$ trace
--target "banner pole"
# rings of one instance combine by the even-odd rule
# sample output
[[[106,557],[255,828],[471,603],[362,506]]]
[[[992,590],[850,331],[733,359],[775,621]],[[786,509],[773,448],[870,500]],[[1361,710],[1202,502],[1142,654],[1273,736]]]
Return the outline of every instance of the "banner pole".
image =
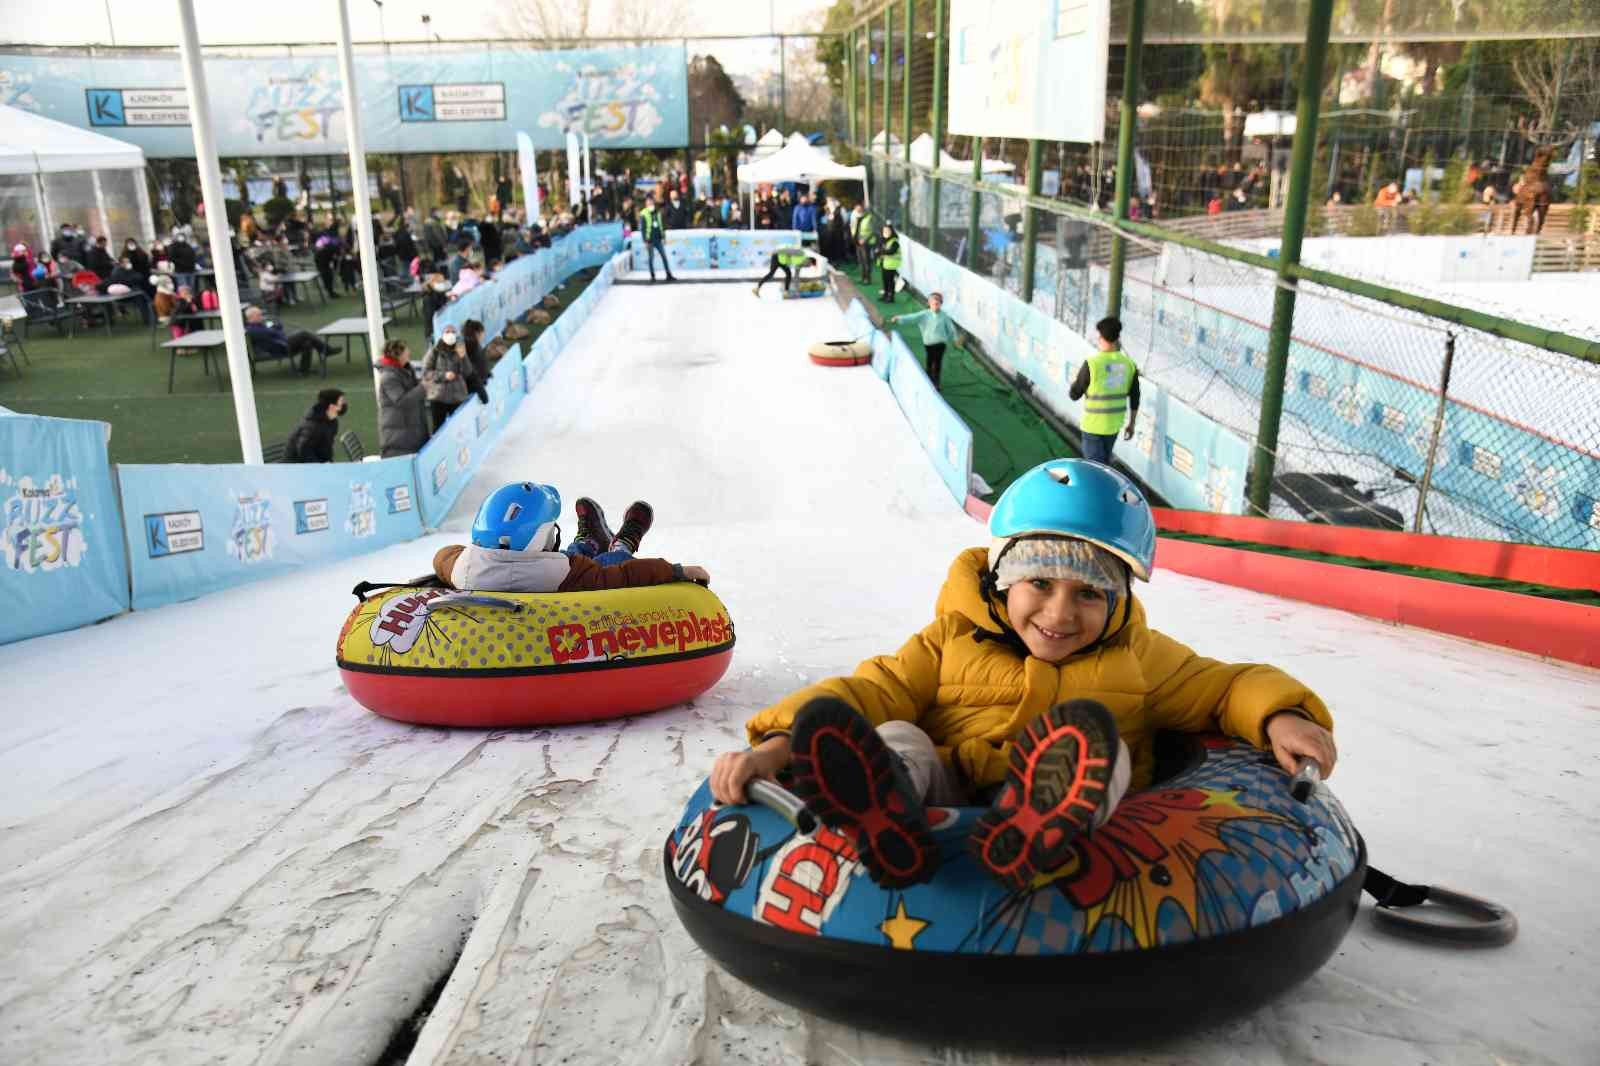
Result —
[[[381,276],[376,257],[371,205],[368,193],[368,181],[349,23],[348,0],[339,0],[339,64],[345,99],[347,141],[357,222],[357,233],[362,273],[362,284],[371,370],[376,395],[382,380],[375,363],[383,352],[384,336],[380,295]]]
[[[217,150],[214,141],[205,74],[194,14],[194,0],[178,0],[182,39],[181,48],[196,154],[222,322],[232,392],[244,464],[260,464],[264,461],[239,296]]]

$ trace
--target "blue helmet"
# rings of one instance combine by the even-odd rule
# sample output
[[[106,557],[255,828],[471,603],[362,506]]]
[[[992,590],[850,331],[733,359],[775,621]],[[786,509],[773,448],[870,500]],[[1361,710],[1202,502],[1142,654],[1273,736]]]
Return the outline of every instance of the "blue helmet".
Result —
[[[486,548],[541,551],[552,550],[557,546],[559,532],[556,525],[561,509],[560,495],[553,486],[521,482],[506,485],[494,491],[483,502],[473,522],[471,540],[474,545]]]
[[[1134,482],[1114,469],[1096,462],[1071,458],[1046,461],[1021,475],[1003,493],[990,515],[989,531],[992,538],[1006,538],[1032,533],[1053,533],[1094,543],[1124,560],[1137,578],[1148,581],[1154,564],[1156,529],[1150,506]]]

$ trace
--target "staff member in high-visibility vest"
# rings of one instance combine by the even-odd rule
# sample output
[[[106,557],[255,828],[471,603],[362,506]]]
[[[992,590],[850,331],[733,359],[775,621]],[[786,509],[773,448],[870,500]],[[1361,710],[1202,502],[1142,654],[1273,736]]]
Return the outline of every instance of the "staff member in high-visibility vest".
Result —
[[[640,234],[647,247],[647,260],[652,283],[656,280],[654,268],[655,256],[659,254],[669,282],[676,280],[672,273],[664,248],[664,235],[665,229],[661,216],[660,209],[653,198],[647,198],[638,215],[639,229]]]
[[[871,225],[871,216],[862,205],[858,204],[852,213],[850,229],[851,238],[854,243],[859,275],[863,282],[870,281],[873,256],[872,248],[873,240],[873,231]]]
[[[1117,317],[1105,317],[1096,324],[1099,351],[1089,357],[1081,367],[1068,393],[1072,400],[1085,399],[1081,424],[1083,457],[1109,465],[1117,433],[1125,424],[1124,439],[1132,440],[1140,397],[1137,365],[1120,348],[1122,324]]]
[[[807,264],[821,266],[817,257],[798,246],[785,246],[780,248],[770,256],[768,273],[757,283],[754,289],[755,294],[759,296],[762,286],[770,280],[781,270],[784,276],[784,292],[789,293],[794,273],[803,269]]]
[[[881,301],[891,303],[896,301],[896,278],[902,264],[900,242],[891,224],[885,222],[882,227],[878,249],[882,286]]]

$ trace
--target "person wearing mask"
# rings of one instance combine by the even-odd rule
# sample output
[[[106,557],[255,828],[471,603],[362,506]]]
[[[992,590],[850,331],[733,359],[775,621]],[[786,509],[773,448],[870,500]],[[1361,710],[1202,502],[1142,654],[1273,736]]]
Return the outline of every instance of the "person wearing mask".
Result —
[[[26,243],[18,242],[12,247],[11,275],[19,292],[28,292],[37,287],[35,280],[32,275],[35,260],[32,252]]]
[[[134,301],[138,307],[143,323],[147,326],[152,325],[152,311],[151,302],[146,294],[147,278],[134,270],[130,259],[124,255],[112,268],[100,287],[100,291],[114,295],[118,295],[129,292],[137,293],[145,297]],[[102,246],[105,239],[101,238]]]
[[[176,229],[166,248],[167,258],[172,264],[176,285],[193,287],[196,281],[197,253],[181,229]]]
[[[396,229],[393,236],[393,245],[395,256],[404,267],[417,258],[420,253],[414,237],[407,222],[402,219]]]
[[[86,254],[81,235],[71,223],[61,223],[58,237],[51,241],[49,252],[52,258],[57,261],[68,259],[81,262]]]
[[[151,273],[152,265],[151,257],[141,249],[136,239],[130,238],[125,243],[123,255],[129,259],[134,270],[142,276],[147,276]]]
[[[891,225],[885,221],[881,229],[877,256],[880,266],[882,286],[881,298],[882,302],[893,303],[897,298],[897,278],[902,262],[899,238]]]
[[[313,353],[327,356],[340,353],[343,348],[330,345],[312,333],[302,330],[288,331],[281,323],[267,318],[261,308],[253,305],[245,308],[245,332],[258,349],[270,355],[300,356],[299,368],[301,373],[308,373]]]
[[[344,391],[334,388],[320,390],[315,401],[288,439],[285,454],[285,462],[308,463],[328,463],[333,461],[333,448],[338,432],[338,418],[348,409]]]
[[[676,280],[672,273],[664,248],[664,227],[657,205],[653,199],[647,198],[638,215],[640,235],[647,249],[647,261],[652,283],[656,280],[654,266],[656,255],[660,256],[666,275],[666,280],[671,282]]]
[[[669,202],[664,212],[664,224],[667,229],[674,230],[690,228],[690,217],[687,206],[681,198],[678,189],[673,189],[669,195]]]
[[[1120,348],[1121,321],[1109,315],[1096,323],[1098,351],[1082,364],[1069,390],[1070,399],[1075,400],[1086,397],[1080,424],[1084,458],[1109,465],[1117,434],[1126,425],[1123,435],[1126,440],[1132,440],[1140,401],[1140,392],[1137,366]]]
[[[437,433],[452,413],[466,401],[471,390],[469,380],[472,376],[472,366],[466,355],[466,349],[454,325],[445,325],[439,339],[429,351],[423,362],[421,378],[425,388],[433,433]]]
[[[383,458],[412,454],[420,450],[430,437],[427,420],[426,387],[419,379],[415,369],[411,364],[409,348],[403,340],[391,339],[385,345],[377,366],[378,380],[380,450]]]
[[[433,336],[432,323],[434,316],[450,302],[450,292],[451,286],[447,278],[441,273],[433,273],[426,276],[423,283],[423,291],[420,303],[425,335],[430,342]]]

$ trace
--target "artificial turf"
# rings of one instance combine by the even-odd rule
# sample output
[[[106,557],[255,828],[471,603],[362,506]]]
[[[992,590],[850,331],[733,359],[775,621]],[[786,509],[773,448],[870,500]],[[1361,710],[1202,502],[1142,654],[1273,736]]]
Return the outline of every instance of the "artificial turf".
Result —
[[[1078,447],[1045,421],[1013,384],[995,375],[984,362],[961,346],[948,346],[941,367],[940,393],[972,430],[974,439],[973,469],[992,489],[991,502],[1022,473],[1048,459],[1080,455]],[[897,331],[925,369],[926,355],[917,323],[887,325],[887,317],[923,310],[926,303],[909,289],[899,292],[893,303],[880,300],[881,288],[875,277],[867,282],[859,281],[853,267],[843,273],[856,293],[887,329]]]
[[[0,405],[20,413],[104,421],[112,425],[109,448],[113,463],[238,463],[241,459],[237,421],[224,367],[223,388],[203,372],[200,356],[179,356],[173,393],[167,394],[169,351],[158,346],[169,338],[165,327],[158,327],[154,351],[149,330],[132,310],[117,319],[108,338],[103,326],[79,327],[71,340],[45,325],[22,332],[27,358],[18,353],[19,377],[7,362],[0,362]],[[260,365],[253,376],[257,420],[264,445],[285,440],[325,386],[345,389],[350,410],[340,419],[340,433],[354,428],[369,454],[378,452],[377,407],[373,380],[362,339],[335,338],[345,351],[328,359],[326,380],[314,359],[310,375],[299,375],[296,361],[280,360]],[[339,318],[364,316],[361,293],[342,293],[325,304],[313,293],[302,302],[275,315],[289,327],[313,331]],[[406,339],[418,364],[426,353],[421,318],[403,311],[401,319],[387,325],[387,337]],[[584,269],[555,290],[560,312],[587,287],[597,271]],[[532,336],[521,343],[524,352],[545,327],[529,325]],[[220,348],[213,353],[213,369],[226,359]],[[343,448],[335,448],[336,460],[344,461]]]

